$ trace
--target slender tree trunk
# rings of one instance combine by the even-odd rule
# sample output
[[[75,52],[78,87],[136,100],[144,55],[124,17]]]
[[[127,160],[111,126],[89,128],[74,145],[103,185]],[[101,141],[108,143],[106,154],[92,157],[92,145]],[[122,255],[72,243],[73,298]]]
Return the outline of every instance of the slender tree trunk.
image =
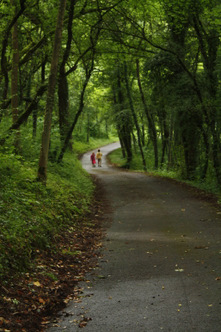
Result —
[[[168,147],[168,161],[171,166],[171,154],[169,157],[169,150],[171,147],[171,145],[169,146],[170,135],[172,135],[173,131],[169,131],[167,122],[166,117],[166,113],[164,109],[164,105],[162,105],[161,118],[161,128],[162,144],[162,148],[161,159],[160,163],[161,167],[162,167],[165,161],[165,157],[167,149]]]
[[[9,37],[12,29],[21,15],[22,15],[25,9],[25,4],[26,0],[20,0],[20,8],[18,12],[17,12],[9,23],[9,24],[6,30],[3,34],[3,38],[1,50],[1,69],[3,76],[4,80],[4,84],[2,98],[2,103],[0,109],[0,121],[1,123],[2,115],[2,110],[4,110],[7,106],[7,101],[6,103],[8,93],[9,81],[8,68],[8,64],[6,55]],[[11,0],[11,3],[13,7],[14,1],[15,0]],[[14,34],[14,32],[11,33]]]
[[[118,134],[120,142],[120,143],[122,150],[122,157],[125,158],[126,158],[126,154],[125,150],[124,143],[120,135]]]
[[[213,139],[212,147],[213,159],[213,163],[215,171],[218,184],[221,185],[221,164],[219,155],[220,153],[220,134],[217,133],[216,124],[214,120],[213,119],[211,126],[212,133]]]
[[[90,77],[91,76],[87,77],[84,83],[83,88],[81,93],[80,102],[79,108],[74,120],[66,136],[62,149],[58,158],[58,163],[62,161],[64,154],[67,148],[72,135],[74,129],[77,123],[78,119],[82,112],[84,107],[84,97],[86,89],[87,86],[90,78]]]
[[[11,81],[11,106],[12,110],[13,124],[17,121],[19,114],[19,90],[18,86],[19,82],[19,55],[18,34],[18,22],[16,21],[13,26],[12,31],[12,60]],[[14,142],[15,151],[18,152],[19,150],[20,142],[19,144],[20,137],[20,133],[18,129],[15,133],[15,137]],[[13,8],[14,7],[16,12],[16,7],[14,3],[14,0],[11,0],[11,4]]]
[[[154,149],[155,161],[155,167],[157,170],[158,166],[158,150],[157,139],[157,135],[155,125],[152,117],[148,109],[143,91],[140,76],[140,70],[139,62],[138,58],[136,62],[137,66],[137,76],[139,89],[143,105],[146,116],[148,121],[150,133],[150,135],[153,145]]]
[[[127,69],[127,65],[128,64],[124,63],[125,74],[125,78],[127,93],[130,106],[130,107],[134,121],[137,133],[138,143],[138,144],[140,151],[142,159],[143,167],[145,171],[146,169],[146,163],[143,151],[142,144],[140,129],[137,118],[134,108],[131,94],[128,79]]]
[[[36,106],[33,110],[32,125],[32,136],[33,140],[35,140],[37,133],[37,126],[38,112]]]
[[[68,83],[67,78],[65,74],[65,70],[62,74],[60,69],[59,83],[58,86],[58,94],[59,114],[59,122],[60,134],[61,144],[63,144],[66,137],[69,125],[68,116],[69,118],[69,110],[68,112],[69,106],[69,98]]]
[[[123,144],[121,146],[123,147],[123,151],[125,151],[127,156],[127,166],[129,167],[133,155],[132,152],[131,135],[132,129],[132,125],[130,117],[126,114],[125,113],[125,112],[121,110],[124,109],[124,95],[122,89],[121,79],[120,68],[118,68],[117,79],[117,89],[118,93],[117,108],[117,124],[121,139]]]
[[[60,132],[61,142],[63,146],[63,144],[65,139],[67,135],[69,124],[68,117],[69,99],[68,82],[66,73],[65,68],[65,66],[68,60],[71,49],[72,37],[73,39],[72,32],[73,19],[74,13],[74,9],[76,1],[72,0],[70,3],[69,13],[68,24],[68,37],[66,45],[66,48],[64,52],[62,61],[59,70],[58,90],[59,104],[59,122]]]
[[[208,167],[209,159],[209,144],[208,135],[205,131],[204,129],[203,132],[203,136],[205,148],[205,160],[204,164],[202,168],[202,172],[200,177],[203,181],[206,177]]]
[[[58,64],[61,45],[62,35],[63,20],[66,6],[66,0],[60,0],[60,7],[58,12],[57,23],[55,34],[51,65],[49,80],[48,88],[48,92],[46,106],[44,123],[44,127],[42,135],[42,141],[37,178],[40,182],[46,183],[47,177],[47,167],[49,148],[50,137],[52,114],[54,102],[54,97],[57,79]]]
[[[32,135],[33,139],[35,139],[37,134],[38,112],[38,110],[37,105],[38,101],[36,101],[36,107],[33,108],[32,125]],[[47,57],[46,56],[41,65],[41,83],[42,85],[39,90],[39,94],[38,93],[37,91],[37,96],[39,95],[39,96],[45,92],[44,90],[45,84],[45,70],[47,59]]]
[[[125,149],[124,142],[122,138],[122,135],[118,121],[116,121],[116,127],[118,135],[120,142],[122,153],[122,157],[125,158],[126,158],[126,154]],[[115,85],[112,85],[113,95],[113,101],[116,108],[118,108],[117,103],[117,99],[116,92],[114,86]]]

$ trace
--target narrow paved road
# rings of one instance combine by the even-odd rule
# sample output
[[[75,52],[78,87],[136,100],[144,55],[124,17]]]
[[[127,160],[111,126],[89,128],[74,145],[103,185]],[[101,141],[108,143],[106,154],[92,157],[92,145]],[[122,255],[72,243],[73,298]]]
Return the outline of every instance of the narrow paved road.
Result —
[[[209,203],[197,198],[190,189],[165,179],[155,178],[142,174],[118,170],[113,167],[108,166],[104,159],[102,168],[92,169],[89,160],[90,154],[86,154],[82,160],[83,165],[86,170],[100,178],[106,188],[106,196],[112,207],[111,217],[112,223],[108,229],[102,257],[99,266],[89,278],[90,282],[84,283],[84,290],[80,303],[71,303],[65,311],[58,326],[50,329],[50,331],[80,331],[78,324],[80,320],[89,320],[83,330],[87,332],[145,332],[170,331],[187,332],[192,331],[221,332],[221,212]],[[104,156],[117,147],[117,143],[101,148]]]

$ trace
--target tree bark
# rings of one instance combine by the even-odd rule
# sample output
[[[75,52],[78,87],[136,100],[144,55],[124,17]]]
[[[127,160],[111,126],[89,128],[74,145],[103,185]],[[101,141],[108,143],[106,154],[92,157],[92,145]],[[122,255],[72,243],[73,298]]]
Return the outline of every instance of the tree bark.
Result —
[[[63,22],[66,5],[66,0],[60,0],[60,7],[58,12],[57,23],[55,34],[51,65],[49,80],[47,97],[45,114],[44,125],[42,136],[41,150],[40,154],[38,172],[37,176],[37,180],[41,182],[46,184],[47,176],[47,167],[49,148],[50,136],[51,126],[52,114],[54,103],[54,97],[57,79],[58,64],[61,45],[62,36],[62,32]]]
[[[132,99],[129,85],[128,78],[127,70],[127,66],[126,62],[124,62],[125,76],[126,88],[129,102],[130,106],[130,107],[134,121],[137,133],[138,143],[142,159],[143,167],[145,171],[147,170],[146,165],[146,163],[143,151],[141,137],[140,129],[137,118],[134,108]]]
[[[64,143],[62,149],[58,158],[58,162],[59,164],[62,160],[65,152],[67,148],[72,135],[74,129],[77,123],[78,119],[82,112],[84,107],[84,96],[86,89],[87,86],[91,75],[88,77],[87,77],[84,83],[83,88],[81,94],[79,107],[78,111],[75,116],[75,118],[68,132],[64,141]]]
[[[132,151],[131,137],[132,127],[131,120],[124,111],[124,95],[122,90],[122,86],[120,68],[118,68],[117,77],[117,110],[116,119],[117,123],[118,131],[120,134],[121,146],[123,147],[123,151],[125,151],[127,156],[127,164],[129,168],[129,166],[133,156]]]
[[[146,116],[148,121],[150,133],[150,135],[153,145],[154,149],[155,161],[155,167],[157,170],[158,166],[158,150],[157,139],[157,135],[155,125],[152,117],[148,109],[143,91],[143,90],[140,77],[140,70],[139,61],[138,58],[136,62],[137,66],[137,76],[139,89],[143,105]]]
[[[44,87],[46,86],[44,82],[45,82],[45,69],[47,60],[47,56],[46,55],[41,65],[41,83],[42,85],[38,93],[37,91],[36,99],[37,99],[36,103],[36,107],[33,107],[32,127],[32,135],[33,139],[35,139],[37,134],[38,112],[37,103],[39,98],[37,98],[39,96],[43,95],[43,94],[45,91]],[[33,106],[35,106],[34,104]]]
[[[8,43],[9,38],[11,31],[13,27],[17,22],[19,18],[23,13],[25,9],[25,4],[26,0],[21,0],[20,3],[20,8],[19,10],[12,19],[3,35],[4,35],[2,43],[1,54],[1,69],[0,82],[4,77],[4,84],[2,98],[2,102],[1,109],[4,109],[6,99],[7,99],[9,83],[8,66],[8,64],[6,54]],[[2,117],[2,112],[1,110],[0,117],[0,122]],[[11,0],[11,4],[13,5],[13,0]]]
[[[220,138],[220,134],[217,130],[217,120],[218,114],[217,107],[214,102],[216,99],[218,84],[218,78],[216,72],[216,64],[218,48],[220,44],[219,34],[215,29],[211,29],[208,33],[206,33],[202,23],[196,14],[193,18],[193,23],[199,43],[203,62],[204,66],[207,85],[207,88],[209,95],[211,107],[207,108],[208,112],[207,124],[210,130],[212,138],[212,146],[213,164],[215,171],[218,184],[221,185],[221,162],[219,157],[219,153],[221,145]],[[201,106],[204,107],[204,105]]]
[[[13,26],[12,29],[12,60],[11,81],[11,101],[12,115],[13,125],[17,121],[19,114],[19,90],[18,86],[19,82],[19,54],[18,33],[18,22],[16,21]],[[15,134],[14,143],[15,152],[18,153],[19,149],[19,146],[20,134],[18,129]],[[15,9],[16,12],[16,7],[14,1],[15,0],[11,0],[11,4]]]
[[[118,121],[116,121],[116,127],[118,135],[120,142],[122,153],[122,157],[125,158],[126,158],[126,155],[124,143],[122,136],[122,135]],[[113,99],[114,105],[117,109],[118,108],[117,97],[116,93],[116,89],[115,89],[114,85],[112,85],[113,95]]]
[[[59,122],[60,132],[61,142],[63,145],[65,138],[66,138],[69,125],[68,117],[69,99],[69,93],[68,82],[66,73],[65,68],[65,66],[68,60],[71,48],[72,38],[73,38],[72,33],[72,29],[74,13],[74,9],[76,1],[71,1],[70,4],[69,12],[68,25],[68,37],[66,45],[66,49],[65,49],[59,71],[58,89],[59,105]]]

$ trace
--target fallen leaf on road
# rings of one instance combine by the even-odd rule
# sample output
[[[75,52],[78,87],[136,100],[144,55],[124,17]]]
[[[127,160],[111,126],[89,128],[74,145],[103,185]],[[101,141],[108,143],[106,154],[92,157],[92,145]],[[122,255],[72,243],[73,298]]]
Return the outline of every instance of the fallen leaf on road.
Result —
[[[82,328],[86,326],[88,322],[92,320],[93,319],[89,318],[83,316],[83,318],[80,322],[78,326],[80,327],[78,328]]]
[[[184,269],[178,269],[180,268],[176,269],[175,268],[175,272],[184,272]]]

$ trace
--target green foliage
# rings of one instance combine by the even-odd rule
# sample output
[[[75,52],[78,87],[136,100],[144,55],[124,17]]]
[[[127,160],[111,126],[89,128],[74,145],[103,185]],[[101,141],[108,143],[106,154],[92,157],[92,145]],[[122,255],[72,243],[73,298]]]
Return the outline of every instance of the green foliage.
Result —
[[[44,186],[36,181],[36,170],[31,164],[12,154],[8,155],[1,153],[0,177],[1,187],[0,206],[1,210],[0,223],[1,230],[0,237],[0,277],[4,277],[9,273],[23,270],[29,267],[35,255],[36,251],[41,250],[52,249],[57,235],[68,225],[76,226],[86,211],[88,210],[94,187],[91,178],[83,171],[79,162],[75,156],[71,154],[64,160],[62,165],[50,164],[50,174],[47,187]]]

